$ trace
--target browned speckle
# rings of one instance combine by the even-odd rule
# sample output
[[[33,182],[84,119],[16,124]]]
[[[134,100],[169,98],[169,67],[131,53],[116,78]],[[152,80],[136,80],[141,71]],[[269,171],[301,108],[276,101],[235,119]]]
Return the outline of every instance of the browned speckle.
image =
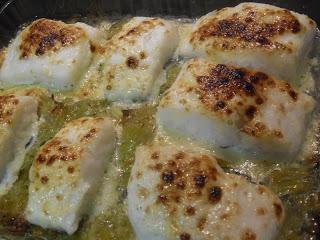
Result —
[[[258,208],[257,207],[256,212],[258,216],[262,216],[265,215],[266,211],[265,209],[261,207],[262,208]]]
[[[298,95],[295,91],[291,90],[290,89],[288,93],[291,98],[295,101],[297,101],[298,97]]]
[[[248,119],[253,119],[256,112],[257,112],[257,108],[254,106],[251,105],[246,109],[245,114],[246,115]]]
[[[132,69],[136,69],[137,68],[139,64],[139,60],[136,58],[132,56],[131,56],[127,58],[126,63],[127,66]]]
[[[39,19],[31,24],[31,26],[24,31],[22,35],[22,39],[21,43],[19,47],[21,51],[20,58],[26,58],[34,54],[39,56],[60,50],[62,48],[68,46],[73,45],[86,35],[80,27],[69,25],[59,22],[46,19]]]
[[[193,216],[195,213],[195,208],[191,206],[187,206],[185,212],[185,214],[189,216]]]
[[[185,156],[186,155],[182,152],[178,152],[175,156],[175,157],[176,160],[180,160],[184,158]]]
[[[159,159],[159,152],[154,152],[151,154],[151,158],[154,159]]]
[[[256,240],[256,235],[252,230],[248,229],[246,229],[246,230],[242,232],[241,236],[241,240]]]
[[[209,187],[208,194],[208,199],[211,203],[215,204],[219,202],[222,197],[222,191],[221,187],[217,186],[215,186],[210,188]]]
[[[190,234],[186,233],[182,233],[181,235],[180,233],[180,240],[191,240],[191,238]]]
[[[42,176],[40,179],[40,180],[42,184],[46,184],[48,182],[49,178],[46,176]]]
[[[207,177],[205,175],[199,174],[201,175],[197,175],[194,177],[195,185],[195,186],[199,188],[203,188],[205,186],[206,180]]]
[[[282,216],[283,211],[282,206],[278,203],[274,203],[273,205],[275,213],[276,216],[278,220],[280,220]]]
[[[140,52],[140,59],[145,59],[146,57],[146,56],[145,52],[141,51],[143,52]]]
[[[69,166],[67,169],[68,173],[72,174],[74,171],[75,170],[73,166]]]
[[[163,181],[168,184],[169,184],[173,183],[174,179],[174,173],[171,171],[165,171],[161,174],[163,175],[161,176]]]
[[[201,232],[203,230],[206,223],[207,219],[206,217],[202,217],[198,219],[197,223],[197,227]]]
[[[159,195],[157,199],[157,203],[165,203],[168,199],[169,198],[165,195],[161,194],[162,195]]]

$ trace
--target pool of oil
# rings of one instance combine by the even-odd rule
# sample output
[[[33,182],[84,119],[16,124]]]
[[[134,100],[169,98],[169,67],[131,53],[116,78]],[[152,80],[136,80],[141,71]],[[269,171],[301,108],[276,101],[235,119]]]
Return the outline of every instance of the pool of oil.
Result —
[[[0,236],[4,239],[53,239],[68,240],[75,239],[116,240],[135,239],[133,230],[127,217],[126,188],[134,158],[134,154],[136,146],[154,141],[156,130],[154,115],[156,111],[157,104],[153,103],[134,110],[124,110],[111,106],[107,100],[84,100],[75,102],[67,98],[57,102],[55,96],[44,91],[34,91],[40,101],[39,113],[41,117],[41,122],[39,128],[39,134],[34,144],[25,157],[24,164],[19,174],[19,178],[9,193],[0,198]],[[59,130],[65,122],[83,116],[110,116],[117,122],[121,129],[119,132],[118,147],[113,161],[108,165],[103,182],[103,188],[93,205],[92,212],[81,221],[78,231],[70,237],[66,234],[44,229],[28,223],[22,215],[27,202],[28,194],[28,171],[39,148]],[[320,239],[320,134],[319,105],[315,112],[305,143],[301,152],[296,158],[286,162],[277,161],[259,162],[242,159],[237,162],[220,159],[219,163],[227,172],[244,175],[250,181],[268,186],[282,199],[286,212],[286,217],[277,239],[282,240],[308,239],[313,240]],[[166,69],[167,82],[161,86],[160,95],[169,88],[180,71],[181,63],[173,60],[168,65]],[[119,31],[128,18],[111,23],[107,21],[100,23],[101,28],[105,28],[106,36],[110,38]],[[315,83],[311,89],[305,89],[319,101],[319,84],[316,77],[320,76],[318,67],[313,67],[310,74],[314,74]],[[320,43],[313,50],[315,60],[319,58],[320,50]],[[11,91],[21,91],[22,87]]]

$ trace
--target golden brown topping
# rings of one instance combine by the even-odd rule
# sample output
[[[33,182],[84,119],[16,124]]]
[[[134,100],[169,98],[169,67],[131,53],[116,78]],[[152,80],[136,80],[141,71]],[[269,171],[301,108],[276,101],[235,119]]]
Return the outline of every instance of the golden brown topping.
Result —
[[[139,60],[136,58],[132,56],[131,56],[127,58],[126,63],[127,66],[132,69],[136,69],[137,68],[139,64]]]
[[[77,159],[80,156],[81,152],[80,150],[72,146],[62,145],[61,146],[61,142],[58,138],[54,138],[48,142],[42,147],[41,151],[36,158],[36,163],[41,164],[45,164],[48,166],[54,165],[55,161],[69,161]]]
[[[20,58],[27,58],[32,55],[36,55],[39,56],[60,50],[62,48],[73,45],[86,35],[81,28],[71,25],[65,24],[61,22],[44,19],[39,19],[31,24],[27,29],[23,31],[21,43],[20,47],[21,53]]]
[[[252,8],[242,7],[240,14],[235,13],[235,14],[224,16],[225,15],[218,12],[216,16],[209,17],[203,21],[198,29],[194,32],[190,41],[192,43],[197,41],[202,42],[211,39],[216,42],[219,38],[219,42],[223,41],[223,44],[216,44],[214,45],[226,50],[234,49],[238,47],[250,47],[253,45],[254,47],[275,48],[280,48],[284,49],[287,47],[273,39],[277,36],[282,35],[287,33],[291,33],[295,34],[301,31],[302,27],[298,20],[290,11],[282,9],[277,10],[269,9],[265,9],[261,10]]]
[[[13,95],[3,95],[5,96],[0,96],[0,124],[10,124],[12,120],[12,117],[14,112],[15,106],[19,103],[19,99],[18,99]]]
[[[154,18],[150,20],[145,20],[140,23],[136,26],[132,28],[125,33],[118,37],[119,40],[125,39],[129,39],[128,40],[132,37],[140,36],[141,35],[147,32],[152,29],[158,25],[163,25],[163,23],[161,20],[161,19]]]

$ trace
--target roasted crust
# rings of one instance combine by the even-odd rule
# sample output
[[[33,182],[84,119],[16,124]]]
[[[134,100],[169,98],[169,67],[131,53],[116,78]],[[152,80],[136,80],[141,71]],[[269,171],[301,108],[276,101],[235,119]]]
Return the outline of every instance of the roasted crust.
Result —
[[[39,56],[48,54],[59,50],[62,48],[76,44],[81,39],[85,37],[85,32],[79,27],[72,25],[66,24],[62,22],[45,19],[40,19],[35,21],[22,32],[21,43],[19,47],[21,52],[20,59],[28,58],[32,55],[36,55]]]
[[[272,89],[276,89],[287,94],[289,99],[295,102],[298,98],[298,93],[294,91],[288,83],[276,81],[276,80],[264,73],[252,71],[242,68],[236,68],[220,64],[216,65],[210,64],[208,66],[207,74],[199,76],[195,75],[198,86],[198,93],[199,99],[206,107],[208,109],[216,114],[226,118],[233,113],[238,113],[240,117],[241,126],[244,126],[241,130],[249,135],[257,137],[269,135],[278,138],[283,138],[281,131],[271,131],[262,123],[253,123],[252,121],[259,112],[261,108],[268,99],[267,91],[272,91]]]
[[[289,51],[293,51],[288,43],[286,45],[276,41],[277,37],[288,33],[293,34],[297,34],[306,29],[304,27],[299,21],[289,10],[277,8],[269,8],[267,7],[259,8],[252,4],[242,4],[237,12],[233,12],[231,8],[225,8],[218,11],[214,14],[210,16],[206,16],[199,25],[196,31],[193,32],[190,39],[190,43],[194,45],[201,44],[210,41],[209,45],[215,48],[225,50],[230,50],[242,48],[253,48],[260,47],[266,49],[281,49]],[[312,19],[309,24],[314,25]]]
[[[19,103],[19,99],[14,95],[3,95],[5,96],[0,96],[0,124],[10,124],[12,121],[12,117],[14,113],[14,111],[16,107]]]

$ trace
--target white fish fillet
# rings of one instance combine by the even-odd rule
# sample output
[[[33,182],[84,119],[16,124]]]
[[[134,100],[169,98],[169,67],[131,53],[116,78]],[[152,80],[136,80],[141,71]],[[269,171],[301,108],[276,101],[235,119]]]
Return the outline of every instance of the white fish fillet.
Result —
[[[134,228],[138,240],[169,240],[173,239],[190,240],[202,240],[223,239],[242,240],[246,239],[267,240],[274,239],[284,216],[284,210],[280,199],[265,186],[252,184],[246,181],[244,177],[238,175],[226,174],[217,163],[215,158],[191,148],[186,149],[172,145],[155,145],[138,147],[134,164],[128,186],[128,211],[130,220]]]
[[[0,98],[0,196],[6,194],[18,177],[19,171],[23,163],[25,153],[32,144],[32,138],[35,138],[37,134],[38,118],[37,113],[38,103],[36,99],[29,96],[7,95],[2,95]]]
[[[90,202],[96,193],[99,184],[102,178],[107,161],[112,157],[115,146],[116,133],[111,119],[99,117],[100,118],[85,117],[67,123],[65,127],[58,132],[55,137],[42,146],[34,161],[29,174],[30,179],[28,204],[25,213],[27,220],[44,228],[48,228],[66,232],[71,235],[77,230],[79,222],[90,206]]]
[[[113,102],[123,103],[127,104],[146,101],[151,97],[153,91],[158,92],[160,87],[157,82],[163,73],[163,67],[172,55],[178,43],[178,31],[176,25],[172,22],[157,18],[135,17],[122,27],[121,31],[116,34],[109,40],[99,56],[99,54],[90,68],[89,73],[80,88],[80,95],[85,97],[102,98],[106,98]]]
[[[230,64],[242,67],[247,67],[270,74],[282,79],[293,82],[297,80],[306,65],[307,56],[312,46],[316,30],[316,23],[305,15],[300,14],[270,5],[257,3],[243,3],[234,7],[230,7],[215,11],[209,13],[198,20],[191,31],[181,42],[179,49],[179,54],[188,57],[203,57],[209,60],[217,63]]]
[[[98,41],[100,35],[98,30],[83,23],[70,24],[66,24],[60,21],[56,21],[45,19],[38,19],[21,31],[7,48],[3,57],[4,59],[0,65],[0,84],[7,87],[25,84],[36,84],[54,90],[68,90],[78,83],[81,77],[87,69],[92,59],[92,45]]]
[[[277,80],[261,72],[257,72],[242,68],[237,68],[220,64],[212,64],[200,59],[192,59],[185,63],[177,79],[161,100],[157,115],[158,124],[170,133],[202,142],[218,150],[233,152],[241,156],[262,159],[272,159],[277,160],[289,158],[299,151],[308,121],[308,117],[314,108],[314,100],[304,93],[295,91],[287,82]]]

